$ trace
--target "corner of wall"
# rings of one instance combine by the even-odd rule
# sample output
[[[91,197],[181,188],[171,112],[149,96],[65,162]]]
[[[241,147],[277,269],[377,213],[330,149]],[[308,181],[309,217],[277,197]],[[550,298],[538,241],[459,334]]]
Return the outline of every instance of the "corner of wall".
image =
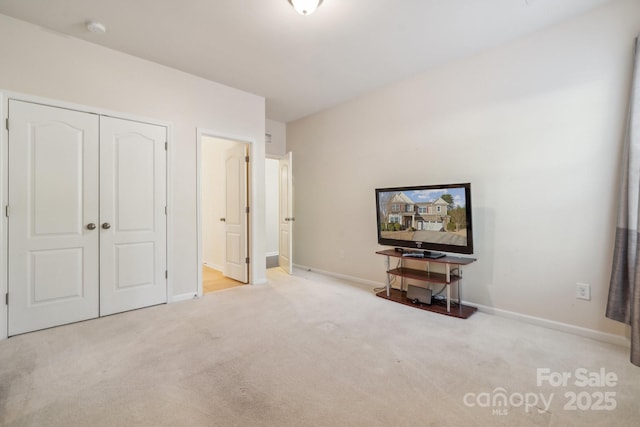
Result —
[[[285,154],[287,150],[286,143],[286,124],[284,123],[268,119],[267,118],[265,123],[266,127],[265,144],[266,155],[281,156]]]
[[[7,179],[6,175],[8,171],[7,158],[8,160],[7,131],[6,126],[2,126],[0,134],[0,159],[2,159],[0,165],[0,207],[6,206],[7,202]],[[0,271],[7,272],[7,258],[4,250],[7,246],[7,228],[8,224],[6,215],[1,215],[2,223],[0,227]],[[7,308],[6,302],[4,298],[0,298],[0,341],[8,337]],[[6,100],[6,96],[4,92],[0,91],[0,118],[4,124],[7,117]],[[0,274],[0,297],[8,293],[6,274]]]

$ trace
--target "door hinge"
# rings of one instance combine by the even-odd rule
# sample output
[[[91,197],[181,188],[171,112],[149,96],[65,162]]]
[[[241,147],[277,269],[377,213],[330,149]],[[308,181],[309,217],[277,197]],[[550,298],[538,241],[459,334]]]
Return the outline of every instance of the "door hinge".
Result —
[[[251,258],[247,257],[245,258],[246,264],[249,264],[250,263],[250,259]]]
[[[8,305],[9,300],[8,291],[5,295],[5,304]]]
[[[5,125],[7,132],[9,129],[9,118],[6,118]]]
[[[165,215],[167,215],[167,206],[165,206],[164,211],[165,211]]]
[[[247,214],[250,213],[250,209],[251,208],[247,207],[246,206],[245,211]]]
[[[245,156],[245,162],[249,163],[249,156]]]
[[[165,270],[165,277],[167,280],[168,276],[168,270]]]
[[[5,216],[8,217],[9,217],[9,207],[7,204],[5,207]]]
[[[165,142],[165,151],[168,151],[168,142]]]

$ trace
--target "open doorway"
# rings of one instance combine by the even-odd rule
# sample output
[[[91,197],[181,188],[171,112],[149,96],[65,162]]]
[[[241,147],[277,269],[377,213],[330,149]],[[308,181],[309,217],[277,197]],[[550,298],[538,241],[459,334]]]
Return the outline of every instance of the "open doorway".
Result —
[[[199,275],[201,294],[243,285],[249,283],[249,254],[248,169],[248,143],[240,141],[206,135],[202,135],[199,142],[199,216],[200,220],[199,237],[201,256]]]
[[[275,268],[279,266],[279,195],[279,159],[268,157],[265,161],[265,217],[266,225],[265,229],[266,233],[266,269]]]
[[[267,247],[266,256],[267,268],[274,268],[279,267],[287,273],[292,275],[293,267],[292,257],[293,247],[293,223],[295,219],[293,213],[293,189],[292,166],[292,153],[288,152],[283,156],[267,158],[265,166],[266,226]]]

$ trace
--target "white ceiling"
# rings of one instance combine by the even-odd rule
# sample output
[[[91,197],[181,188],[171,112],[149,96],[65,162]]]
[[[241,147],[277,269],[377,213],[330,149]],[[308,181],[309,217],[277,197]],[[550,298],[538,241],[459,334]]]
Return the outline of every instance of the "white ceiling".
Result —
[[[493,47],[585,12],[613,0],[325,0],[315,14],[307,16],[298,15],[286,0],[0,0],[0,13],[33,23],[66,34],[165,65],[265,97],[268,118],[283,122],[295,120],[451,60]],[[107,28],[107,34],[99,35],[89,32],[85,25],[88,20],[100,20]]]

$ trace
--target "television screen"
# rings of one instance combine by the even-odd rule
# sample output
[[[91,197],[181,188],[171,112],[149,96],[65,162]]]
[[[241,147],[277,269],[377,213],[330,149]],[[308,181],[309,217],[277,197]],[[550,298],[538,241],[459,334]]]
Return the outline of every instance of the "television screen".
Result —
[[[429,251],[441,251],[466,254],[473,254],[472,221],[470,183],[456,184],[430,185],[376,189],[377,223],[378,243],[382,245],[425,250],[426,257],[430,255]]]

